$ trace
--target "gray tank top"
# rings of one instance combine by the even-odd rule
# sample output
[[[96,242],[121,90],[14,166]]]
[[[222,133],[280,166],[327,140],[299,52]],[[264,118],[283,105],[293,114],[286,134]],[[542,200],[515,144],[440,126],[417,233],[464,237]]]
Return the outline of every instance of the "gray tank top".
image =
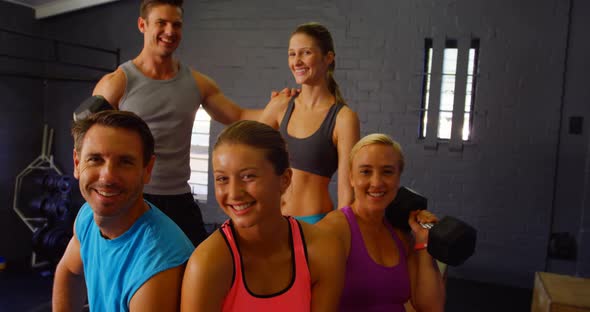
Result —
[[[120,66],[126,76],[127,82],[126,89],[119,105],[119,109],[136,113],[147,123],[155,139],[155,148],[156,160],[153,170],[150,183],[144,187],[144,193],[159,195],[176,195],[190,192],[188,181],[190,177],[190,150],[192,129],[196,112],[201,102],[200,93],[190,68],[181,64],[179,71],[174,78],[166,80],[156,80],[146,77],[130,60]]]

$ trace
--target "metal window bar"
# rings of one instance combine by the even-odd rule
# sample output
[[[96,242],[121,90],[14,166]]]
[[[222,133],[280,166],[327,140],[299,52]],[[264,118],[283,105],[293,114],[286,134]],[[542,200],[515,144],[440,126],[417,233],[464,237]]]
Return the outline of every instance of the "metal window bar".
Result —
[[[465,111],[465,117],[462,140],[466,141],[471,140],[474,120],[475,104],[476,89],[478,80],[479,72],[479,50],[480,40],[476,38],[471,40],[470,48],[470,52],[469,65],[467,76],[468,77],[467,84],[467,89]],[[469,80],[471,77],[471,83]],[[473,56],[471,55],[473,52]]]
[[[424,57],[422,77],[422,99],[420,109],[419,139],[426,139],[427,135],[427,131],[432,125],[428,126],[428,111],[434,109],[433,105],[428,104],[433,100],[431,92],[433,80],[440,80],[441,90],[440,94],[436,94],[435,97],[440,96],[438,111],[438,117],[436,121],[437,139],[446,141],[450,139],[450,131],[454,119],[461,119],[463,126],[461,130],[461,137],[462,141],[467,141],[471,139],[473,126],[474,106],[478,73],[479,55],[479,39],[472,38],[467,49],[468,57],[468,67],[465,71],[467,78],[465,85],[466,92],[463,103],[459,103],[465,108],[460,110],[463,112],[461,118],[453,115],[455,102],[460,99],[447,100],[453,106],[443,105],[442,101],[445,95],[455,98],[455,81],[458,73],[456,72],[457,60],[454,60],[454,72],[445,68],[446,72],[433,71],[432,62],[434,53],[432,38],[426,38],[424,48]],[[444,60],[439,61],[441,65],[449,62],[448,57],[445,52],[446,49],[453,49],[458,50],[458,40],[446,39],[444,45],[443,51],[438,52]],[[441,127],[447,127],[446,135],[441,135]],[[462,71],[459,75],[464,76]]]
[[[433,53],[432,38],[425,38],[424,49],[423,73],[422,94],[422,99],[420,111],[419,139],[422,139],[426,137],[427,125],[427,116],[428,106],[430,87],[431,74],[432,70],[432,51]]]
[[[211,118],[204,109],[198,109],[193,126],[191,142],[191,180],[188,181],[194,198],[200,202],[206,202],[208,193],[208,175],[209,145],[210,123]],[[195,180],[194,176],[201,176]]]
[[[457,71],[457,57],[458,55],[457,40],[447,39],[445,42],[445,48],[443,54],[443,60],[440,95],[440,105],[438,115],[439,120],[438,124],[437,135],[438,139],[448,140],[451,136],[452,123],[455,97],[455,82]]]

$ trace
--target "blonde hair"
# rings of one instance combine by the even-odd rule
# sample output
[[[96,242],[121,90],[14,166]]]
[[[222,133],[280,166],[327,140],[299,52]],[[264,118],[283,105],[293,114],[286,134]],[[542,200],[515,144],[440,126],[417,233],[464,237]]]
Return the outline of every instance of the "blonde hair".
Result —
[[[395,152],[396,152],[400,155],[399,168],[400,174],[402,173],[405,165],[404,155],[400,144],[394,140],[389,136],[385,134],[379,133],[374,133],[366,136],[359,140],[352,148],[350,153],[349,162],[349,166],[351,166],[354,158],[360,149],[366,146],[376,144],[391,146]]]

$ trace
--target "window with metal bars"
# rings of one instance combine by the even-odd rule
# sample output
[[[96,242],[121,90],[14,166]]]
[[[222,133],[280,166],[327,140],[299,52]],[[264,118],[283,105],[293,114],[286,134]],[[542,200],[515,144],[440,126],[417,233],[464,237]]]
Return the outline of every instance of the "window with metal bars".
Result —
[[[435,135],[437,140],[450,140],[453,133],[453,122],[463,123],[460,129],[461,141],[469,141],[472,137],[474,104],[477,76],[479,49],[479,39],[471,39],[468,46],[459,45],[458,40],[450,39],[445,40],[443,51],[435,51],[432,38],[425,39],[423,74],[422,99],[420,115],[419,137],[423,139]],[[458,72],[458,64],[461,58],[466,58],[465,72]],[[460,87],[464,87],[459,94],[465,94],[464,98],[455,98],[456,92]],[[434,62],[438,68],[433,69],[433,58],[442,56],[442,61]],[[431,91],[436,92],[440,90],[439,96],[433,97]],[[433,134],[428,133],[429,128],[437,133]],[[466,81],[464,86],[457,85],[462,81]],[[462,113],[462,118],[458,118],[457,113]],[[429,127],[429,122],[434,124]],[[434,80],[436,84],[432,85]]]

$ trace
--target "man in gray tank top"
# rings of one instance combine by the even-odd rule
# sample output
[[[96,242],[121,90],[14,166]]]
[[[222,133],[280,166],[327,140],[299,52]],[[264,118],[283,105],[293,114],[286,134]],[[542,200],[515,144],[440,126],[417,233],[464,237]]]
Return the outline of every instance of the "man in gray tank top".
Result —
[[[115,72],[105,75],[94,88],[93,95],[101,95],[116,109],[134,112],[146,121],[154,136],[156,161],[152,174],[151,182],[144,187],[145,198],[154,204],[176,222],[196,247],[206,236],[201,213],[192,195],[188,182],[190,175],[190,151],[192,127],[196,112],[200,104],[214,120],[226,124],[245,119],[257,120],[261,110],[250,110],[241,108],[223,94],[215,82],[211,78],[184,65],[173,57],[173,53],[179,45],[182,37],[183,15],[182,0],[142,0],[138,27],[144,37],[144,47],[137,57],[121,65]],[[285,92],[271,100],[272,105],[286,105],[289,99],[290,92]]]

